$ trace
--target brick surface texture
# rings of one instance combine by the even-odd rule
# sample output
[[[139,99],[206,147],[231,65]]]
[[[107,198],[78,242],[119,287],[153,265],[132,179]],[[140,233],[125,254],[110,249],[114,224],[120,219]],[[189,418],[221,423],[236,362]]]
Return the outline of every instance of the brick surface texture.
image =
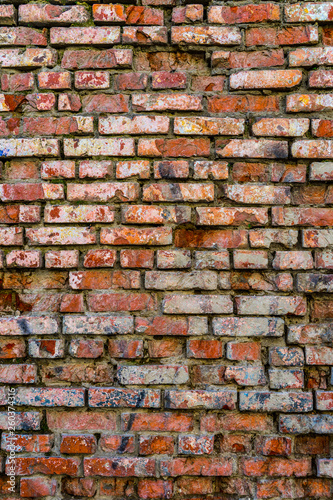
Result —
[[[0,0],[0,500],[27,498],[145,500],[242,500],[333,499],[333,155],[333,2],[218,1],[140,0],[128,3],[59,1]],[[9,391],[15,389],[15,430],[11,428],[7,413]],[[15,486],[8,483],[15,446]]]

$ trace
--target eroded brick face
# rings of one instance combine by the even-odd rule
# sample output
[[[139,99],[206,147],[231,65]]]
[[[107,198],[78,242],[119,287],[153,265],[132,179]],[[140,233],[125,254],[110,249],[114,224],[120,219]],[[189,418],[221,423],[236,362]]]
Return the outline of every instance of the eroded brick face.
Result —
[[[333,2],[218,1],[136,0],[124,2],[0,0],[0,500],[27,498],[139,500],[329,500],[333,498],[333,183]],[[11,437],[7,416],[7,394],[15,386],[16,431]],[[16,449],[16,478],[14,490],[9,487],[11,443]]]

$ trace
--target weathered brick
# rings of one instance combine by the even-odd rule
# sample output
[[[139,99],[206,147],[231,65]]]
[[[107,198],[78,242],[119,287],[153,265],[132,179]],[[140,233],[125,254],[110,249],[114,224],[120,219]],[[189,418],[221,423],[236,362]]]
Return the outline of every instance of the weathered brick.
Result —
[[[292,156],[299,158],[333,158],[333,152],[332,145],[331,141],[323,140],[305,140],[303,141],[297,141],[293,144],[292,149]]]
[[[110,87],[110,78],[108,72],[98,71],[76,71],[75,74],[75,88],[80,90],[87,89],[92,89],[90,90],[99,89],[104,89]]]
[[[114,86],[115,90],[143,90],[147,87],[148,83],[148,76],[144,73],[123,73],[116,76],[114,80]]]
[[[52,67],[56,65],[57,61],[57,52],[53,49],[28,48],[23,51],[20,49],[0,49],[0,62],[3,68],[36,68],[45,66],[48,67]]]
[[[160,269],[188,268],[192,267],[191,266],[191,259],[190,252],[186,250],[158,250],[157,253],[157,268]]]
[[[245,33],[245,42],[247,46],[251,47],[255,45],[273,46],[278,45],[294,45],[312,43],[318,42],[318,29],[316,26],[306,25],[304,26],[289,26],[286,28],[276,28],[272,27],[254,28],[247,29]]]
[[[262,315],[267,315],[271,314],[278,315],[291,315],[302,316],[306,314],[306,300],[299,296],[292,296],[288,297],[278,296],[263,297],[255,296],[240,296],[235,298],[238,311],[238,313],[242,315],[246,314],[255,315],[255,314]]]
[[[206,200],[207,201],[213,201],[214,197],[214,185],[209,183],[204,184],[194,183],[196,184],[185,183],[163,184],[158,184],[146,185],[143,189],[143,200],[152,202],[165,201],[181,201],[194,202]]]
[[[315,3],[307,2],[309,3],[304,3],[285,6],[285,14],[287,22],[298,22],[321,21],[331,21],[331,12],[329,3]]]
[[[127,435],[128,436],[116,435],[102,435],[99,443],[102,450],[106,452],[111,451],[119,453],[133,453],[135,448],[135,437]]]
[[[245,247],[247,244],[247,237],[248,235],[246,230],[240,230],[236,231],[230,230],[194,230],[180,229],[175,232],[175,247],[201,248],[220,249]]]
[[[78,45],[110,45],[120,43],[120,27],[71,27],[69,28],[50,28],[50,40],[52,45],[69,45],[73,44]]]
[[[160,391],[149,389],[145,390],[131,389],[105,388],[101,387],[89,388],[89,407],[130,407],[135,408],[139,407],[148,408],[160,408]]]
[[[204,290],[213,290],[217,288],[217,275],[212,271],[192,271],[189,273],[182,272],[146,271],[145,278],[145,286],[147,289],[166,290],[174,290],[180,288],[184,290],[195,289],[199,287]]]
[[[130,67],[132,63],[132,51],[128,49],[108,49],[99,51],[97,50],[73,50],[69,49],[64,52],[61,63],[61,67],[65,69],[70,69],[74,70],[79,69],[86,69],[90,68],[95,69],[104,69],[123,68]]]
[[[172,229],[166,228],[139,228],[115,227],[117,228],[105,229],[103,228],[100,235],[101,243],[105,244],[114,245],[166,245],[170,244],[172,241]]]
[[[332,478],[333,476],[333,461],[330,459],[318,459],[317,464],[318,475],[321,476]]]
[[[222,6],[214,6],[209,8],[208,13],[208,22],[213,23],[225,24],[248,23],[270,21],[278,21],[280,18],[280,10],[278,5],[270,3],[265,4],[253,5],[236,7]]]
[[[249,392],[241,392],[240,395],[239,406],[241,411],[261,411],[272,412],[276,411],[289,412],[305,412],[312,411],[313,408],[312,393],[286,392],[261,392],[251,391]]]
[[[26,236],[31,244],[38,245],[56,245],[87,244],[95,243],[96,237],[94,230],[87,228],[70,227],[72,228],[56,227],[51,228],[46,227],[42,228],[30,228],[26,230]]]
[[[92,205],[74,206],[69,205],[63,206],[52,205],[45,208],[45,221],[49,223],[81,223],[104,222],[113,222],[114,218],[114,212],[112,207],[103,205],[96,206]]]
[[[66,334],[85,334],[89,332],[90,334],[103,335],[133,333],[133,318],[126,316],[64,316],[63,323],[63,332]]]
[[[186,135],[241,135],[244,131],[244,120],[232,118],[202,118],[198,117],[194,118],[189,117],[181,118],[176,117],[174,123],[174,130],[175,134]]]
[[[132,118],[112,116],[99,119],[99,132],[106,135],[111,134],[161,134],[168,133],[169,127],[169,118],[161,116],[136,116]]]
[[[14,6],[9,4],[10,5],[1,5],[0,8],[0,16],[1,24],[7,25],[11,25],[15,24],[16,15],[16,11]]]
[[[100,249],[96,250],[92,250],[88,251],[84,258],[84,264],[83,262],[84,267],[90,268],[99,267],[113,267],[116,260],[116,251],[112,250],[104,249]]]
[[[108,201],[113,199],[117,199],[121,201],[134,201],[138,198],[139,192],[139,185],[136,183],[121,183],[115,182],[113,183],[105,183],[83,184],[76,183],[68,184],[67,198],[71,201]]]
[[[138,44],[142,45],[161,44],[166,44],[168,41],[168,37],[167,28],[161,27],[144,26],[144,27],[123,27],[122,42],[125,44]]]
[[[198,476],[229,476],[233,473],[234,465],[233,460],[227,457],[218,460],[213,458],[199,457],[189,458],[178,458],[160,461],[161,473],[165,476],[170,476],[172,477],[181,475]]]
[[[194,409],[198,407],[229,410],[235,409],[237,398],[237,393],[234,391],[215,391],[193,390],[167,390],[165,393],[165,407],[173,409]]]
[[[171,32],[171,42],[174,44],[189,44],[212,45],[237,45],[241,43],[241,34],[239,29],[235,27],[228,27],[194,26],[190,29],[187,27],[180,27],[172,27]]]
[[[0,181],[0,245],[0,359],[0,404],[8,407],[9,385],[14,385],[16,407],[34,407],[41,412],[0,412],[1,448],[7,455],[6,474],[11,474],[11,444],[14,438],[18,476],[16,497],[142,498],[207,497],[240,498],[332,498],[330,436],[333,432],[332,368],[333,270],[332,155],[333,121],[329,114],[333,107],[331,4],[327,3],[262,3],[242,5],[176,4],[176,0],[142,0],[142,5],[86,2],[90,5],[12,2],[0,6],[0,65],[2,69],[0,103]],[[0,477],[0,494],[10,495],[9,481]],[[15,413],[16,434],[10,439],[10,415]]]
[[[262,118],[253,124],[252,128],[254,135],[259,136],[301,136],[305,134],[309,129],[309,123],[310,123],[308,119],[289,119],[267,118]]]
[[[302,112],[325,111],[329,111],[333,109],[333,94],[292,94],[287,96],[286,101],[286,108],[287,112]]]
[[[64,478],[62,485],[62,492],[72,495],[91,497],[95,495],[97,487],[94,479],[86,478]]]
[[[68,7],[64,6],[57,6],[53,7],[49,5],[28,4],[30,5],[19,5],[19,21],[25,23],[48,24],[52,23],[59,24],[69,24],[73,22],[83,23],[89,20],[90,17],[88,12],[84,6],[72,6]]]
[[[135,111],[190,111],[188,110],[199,111],[202,109],[202,97],[193,95],[185,94],[149,94],[133,94],[132,99],[132,103]]]
[[[213,113],[228,112],[250,112],[263,113],[271,112],[273,113],[279,111],[279,97],[275,96],[260,96],[250,95],[246,96],[238,95],[226,95],[224,96],[215,96],[208,98],[208,111]]]
[[[232,89],[270,89],[289,88],[294,87],[301,83],[302,78],[302,74],[300,70],[279,70],[271,71],[266,70],[262,71],[240,72],[230,76],[230,85]]]
[[[138,333],[143,333],[146,335],[172,335],[182,336],[185,335],[197,335],[208,334],[207,318],[195,317],[186,319],[170,318],[166,316],[156,316],[152,318],[137,317],[135,321],[135,331]]]
[[[231,139],[229,142],[216,140],[216,145],[217,149],[216,151],[218,155],[223,157],[240,158],[287,158],[288,154],[287,148],[287,143],[284,141],[275,141],[260,139],[251,139],[247,140],[237,139]],[[249,190],[257,188],[254,187],[249,187]],[[233,186],[229,189],[238,188]]]
[[[127,161],[117,162],[116,169],[116,179],[125,179],[137,176],[142,179],[149,179],[150,175],[150,162],[146,160],[141,160],[137,161]]]
[[[118,458],[114,459],[108,458],[97,457],[95,458],[84,458],[84,472],[86,476],[92,475],[125,477],[130,476],[143,477],[155,475],[155,460],[151,459],[137,458]]]
[[[124,223],[137,224],[165,224],[169,222],[179,223],[190,222],[191,218],[191,210],[189,207],[177,206],[158,207],[150,205],[132,205],[130,206],[122,207],[121,212],[122,220]]]
[[[105,23],[106,22],[117,22],[129,24],[154,25],[163,25],[163,11],[158,9],[131,5],[130,6],[118,5],[108,5],[98,4],[93,6],[93,16],[96,21]]]

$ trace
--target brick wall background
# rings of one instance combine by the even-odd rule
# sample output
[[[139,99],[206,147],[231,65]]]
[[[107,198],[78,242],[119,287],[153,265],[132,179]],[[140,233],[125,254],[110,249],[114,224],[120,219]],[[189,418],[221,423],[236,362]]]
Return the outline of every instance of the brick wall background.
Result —
[[[253,500],[258,499],[333,499],[332,475],[333,395],[331,373],[333,362],[333,228],[333,114],[333,3],[214,2],[187,4],[172,0],[142,0],[142,5],[67,1],[50,3],[1,2],[0,9],[0,146],[2,161],[0,197],[1,290],[0,295],[0,397],[1,457],[0,496],[7,499],[46,497],[64,498]],[[8,483],[10,439],[6,408],[9,387],[16,387],[16,490],[12,495]]]

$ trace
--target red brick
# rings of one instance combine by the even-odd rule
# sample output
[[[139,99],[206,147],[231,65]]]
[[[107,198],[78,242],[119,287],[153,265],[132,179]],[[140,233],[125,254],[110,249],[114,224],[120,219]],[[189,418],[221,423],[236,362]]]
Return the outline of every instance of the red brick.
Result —
[[[230,87],[235,90],[244,89],[284,89],[294,87],[300,84],[302,79],[302,74],[300,70],[277,70],[273,71],[263,70],[262,71],[242,72],[232,74],[230,78]]]
[[[256,452],[260,455],[271,456],[287,456],[291,454],[292,446],[292,442],[290,438],[277,436],[268,436],[266,437],[261,437],[257,438],[255,445]]]
[[[92,497],[95,495],[97,487],[96,483],[94,479],[86,478],[64,478],[62,484],[62,491],[68,495],[79,496]]]
[[[191,85],[192,90],[202,92],[215,92],[222,91],[224,87],[225,80],[225,76],[210,76],[212,77],[204,76],[193,76],[192,79],[192,87]]]
[[[50,40],[52,45],[69,45],[73,44],[78,45],[112,45],[120,42],[120,28],[116,27],[73,27],[69,28],[51,28],[50,33]]]
[[[173,488],[173,484],[171,480],[154,479],[150,479],[139,479],[138,484],[138,493],[139,497],[146,500],[147,499],[159,498],[162,499],[168,499],[172,497]]]
[[[156,310],[156,302],[153,296],[145,293],[133,293],[129,294],[111,293],[91,294],[88,297],[88,305],[90,310],[98,312],[113,311],[131,311],[152,310]]]
[[[108,72],[98,71],[79,71],[75,73],[75,88],[82,90],[83,89],[102,89],[110,87],[110,78]]]
[[[201,26],[194,26],[190,29],[180,26],[182,27],[172,27],[171,32],[171,40],[173,44],[215,45],[237,45],[241,43],[241,34],[238,28],[232,27]]]
[[[139,273],[136,271],[120,271],[89,270],[85,271],[70,272],[69,279],[69,284],[71,288],[75,290],[96,289],[107,289],[112,287],[115,288],[131,289],[132,288],[136,289],[140,287],[139,278]]]
[[[89,250],[84,257],[84,261],[83,263],[84,267],[90,268],[99,267],[113,267],[116,260],[116,250],[100,249],[97,250]]]
[[[133,106],[135,111],[191,111],[189,110],[198,111],[202,110],[202,97],[194,95],[186,94],[133,94],[132,99]]]
[[[69,352],[73,357],[84,358],[96,358],[102,355],[104,349],[103,347],[104,345],[102,340],[95,340],[93,339],[83,340],[75,340],[71,341],[69,348]]]
[[[17,451],[20,452],[37,453],[35,452],[43,453],[47,453],[51,451],[53,445],[54,439],[52,435],[42,434],[31,435],[27,434],[14,434],[15,440],[15,446],[17,446]],[[2,438],[3,436],[2,449],[10,452],[10,447],[13,440],[10,433],[3,433]]]
[[[323,26],[323,34],[322,32],[323,38],[323,44],[326,45],[333,45],[333,38],[332,27],[329,25],[325,25],[327,26]]]
[[[270,3],[265,4],[251,5],[245,6],[245,5],[233,7],[215,6],[209,8],[208,13],[208,22],[213,23],[227,24],[242,23],[255,23],[267,21],[278,21],[280,18],[280,9],[278,5]]]
[[[244,52],[230,52],[227,58],[224,57],[223,66],[233,68],[243,69],[246,68],[257,68],[266,67],[283,66],[285,62],[284,55],[282,50],[270,50],[268,51]],[[217,60],[214,60],[214,52],[212,56],[212,61],[214,65],[217,65]]]
[[[120,453],[133,453],[135,448],[134,436],[107,435],[103,435],[100,440],[100,446],[103,451],[108,451]]]
[[[258,96],[252,95],[246,96],[236,95],[238,96],[228,95],[223,96],[216,96],[208,98],[208,111],[213,113],[228,112],[255,112],[259,113],[264,112],[279,112],[279,97],[275,96]]]
[[[75,94],[63,93],[65,94],[60,94],[58,100],[58,110],[61,111],[71,111],[76,112],[80,110],[81,108],[81,101],[79,96]]]
[[[180,432],[193,431],[194,421],[192,414],[180,413],[173,413],[123,413],[121,417],[121,429],[124,431],[145,431]]]
[[[35,473],[40,473],[52,475],[61,475],[65,474],[71,476],[75,476],[78,474],[79,464],[79,459],[75,458],[68,458],[58,457],[17,457],[16,459],[17,475],[31,475]],[[8,465],[6,467],[8,471]]]
[[[63,89],[71,89],[71,76],[69,72],[42,72],[38,74],[38,84],[39,88],[44,89],[54,89],[58,90]]]
[[[143,356],[143,340],[109,340],[108,346],[108,350],[109,354],[112,358],[124,358],[126,359],[139,358]]]
[[[40,478],[22,478],[20,482],[20,496],[24,498],[26,497],[33,498],[45,496],[53,496],[56,494],[57,482],[56,480],[48,478],[44,478],[38,477]]]
[[[163,12],[162,10],[145,7],[136,6],[132,5],[128,6],[120,5],[97,5],[99,4],[93,6],[93,16],[96,21],[105,23],[106,22],[117,22],[129,24],[150,25],[163,25]]]
[[[222,358],[223,354],[223,347],[222,343],[218,340],[190,340],[187,344],[187,357],[191,358],[204,359],[215,359]]]
[[[176,356],[182,354],[182,344],[176,339],[168,339],[166,340],[156,340],[148,341],[148,348],[149,356],[153,358],[160,358]]]
[[[118,227],[120,228],[102,229],[100,237],[103,244],[116,245],[166,245],[171,243],[172,239],[172,230],[168,228],[146,228],[144,229],[132,227],[134,228]]]
[[[34,75],[31,73],[19,73],[15,74],[3,74],[1,78],[1,82],[2,90],[5,91],[19,92],[23,91],[32,90],[34,85]]]
[[[189,5],[182,7],[177,7],[172,10],[172,23],[190,23],[203,20],[203,16],[204,10],[203,5],[197,4]]]
[[[329,436],[297,436],[295,439],[295,452],[300,454],[309,455],[318,455],[325,454],[329,453]]]
[[[168,476],[190,475],[191,476],[230,476],[233,472],[233,464],[232,459],[223,457],[218,460],[204,457],[198,457],[192,458],[176,458],[174,459],[161,461],[160,465],[162,474]]]
[[[29,4],[31,5],[19,5],[19,21],[25,23],[34,23],[38,24],[43,23],[48,24],[52,23],[61,24],[68,24],[75,22],[83,23],[89,20],[89,14],[84,6],[71,6],[68,8],[64,6],[57,6],[53,7],[48,5]]]
[[[126,90],[143,90],[147,87],[148,83],[148,76],[144,73],[124,73],[115,76],[114,83],[115,90],[123,91]]]
[[[95,458],[84,458],[84,474],[87,476],[93,476],[97,475],[104,476],[112,476],[121,477],[134,476],[138,477],[153,476],[155,475],[155,459],[135,458],[115,458],[117,459],[97,457]],[[116,466],[112,466],[112,464],[117,464]]]
[[[152,89],[170,89],[174,88],[178,89],[182,89],[186,88],[187,78],[186,73],[182,72],[152,72]]]
[[[1,5],[0,8],[0,16],[1,24],[7,25],[11,25],[15,24],[16,12],[15,7],[12,5]]]
[[[261,354],[261,343],[250,342],[240,343],[234,343],[230,342],[227,344],[227,348],[226,355],[227,359],[239,361],[239,360],[243,360],[256,361],[260,360]]]
[[[127,95],[119,94],[112,95],[104,94],[93,94],[89,95],[83,96],[82,101],[83,110],[89,113],[93,112],[104,113],[118,113],[125,112],[129,111],[128,106],[129,98]]]
[[[163,27],[143,26],[138,27],[124,27],[123,30],[122,40],[123,44],[138,44],[143,45],[162,44],[166,44],[168,41],[168,35],[167,28]]]
[[[104,69],[123,68],[130,67],[132,62],[132,51],[128,49],[107,49],[98,51],[96,50],[76,50],[66,49],[62,57],[61,66],[64,69],[70,69],[74,70],[79,69],[86,69],[90,68],[95,69]]]
[[[39,251],[32,251],[14,250],[6,255],[6,262],[8,267],[20,267],[37,268],[41,267],[41,256]]]
[[[64,454],[91,454],[95,453],[96,449],[96,438],[92,435],[62,435],[60,446],[60,452]]]
[[[246,45],[250,47],[256,45],[272,46],[279,45],[294,45],[312,43],[316,43],[318,40],[318,28],[315,26],[308,25],[304,26],[289,26],[286,28],[275,28],[271,27],[257,28],[251,28],[246,30],[245,35]]]
[[[144,456],[151,455],[159,454],[168,455],[172,455],[174,451],[174,439],[172,436],[154,435],[149,435],[147,436],[140,436],[139,441],[139,454]]]
[[[213,484],[212,479],[208,478],[193,478],[190,477],[186,478],[180,478],[176,480],[175,488],[176,492],[183,495],[200,494],[208,494],[214,492],[214,488]]]
[[[66,294],[62,296],[60,307],[60,312],[76,312],[76,313],[85,311],[84,310],[84,305],[83,296],[79,294]]]

